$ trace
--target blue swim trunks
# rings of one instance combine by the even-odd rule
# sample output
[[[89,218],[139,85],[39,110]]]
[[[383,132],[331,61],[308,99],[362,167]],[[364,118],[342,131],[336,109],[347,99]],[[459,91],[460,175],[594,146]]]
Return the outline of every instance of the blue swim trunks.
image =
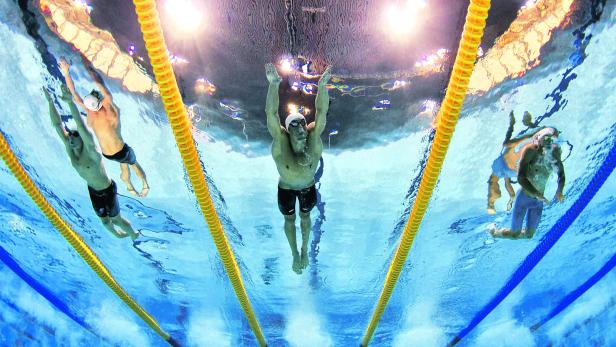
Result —
[[[515,232],[517,231],[521,231],[523,225],[524,217],[526,217],[526,230],[536,230],[541,219],[543,207],[543,202],[526,194],[523,189],[520,189],[517,194],[513,210],[512,217],[511,230]]]
[[[494,161],[492,165],[492,174],[500,178],[517,178],[517,171],[515,170],[510,169],[507,165],[503,157],[503,155],[501,155],[495,160]]]

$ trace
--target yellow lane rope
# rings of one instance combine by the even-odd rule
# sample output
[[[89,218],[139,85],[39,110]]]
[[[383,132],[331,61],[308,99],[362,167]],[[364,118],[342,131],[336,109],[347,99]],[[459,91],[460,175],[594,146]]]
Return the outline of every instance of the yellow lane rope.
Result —
[[[363,338],[361,345],[366,347],[369,343],[394,289],[416,234],[424,215],[439,175],[456,124],[461,110],[478,51],[490,5],[490,0],[471,0],[468,11],[461,40],[444,100],[437,116],[438,124],[429,157],[409,219],[404,229],[400,243],[392,260],[377,304]]]
[[[90,267],[120,299],[124,302],[159,335],[168,342],[174,346],[174,342],[170,335],[163,331],[157,322],[138,304],[134,300],[117,282],[105,266],[93,251],[83,240],[68,224],[49,203],[35,184],[26,172],[11,149],[3,134],[0,131],[0,155],[10,170],[28,194],[47,218]]]
[[[169,58],[159,19],[158,13],[154,0],[133,0],[150,60],[165,108],[185,167],[198,202],[227,273],[241,306],[254,333],[261,346],[266,346],[266,342],[247,295],[240,273],[239,268],[224,232],[210,195],[192,136],[190,123],[180,94]]]

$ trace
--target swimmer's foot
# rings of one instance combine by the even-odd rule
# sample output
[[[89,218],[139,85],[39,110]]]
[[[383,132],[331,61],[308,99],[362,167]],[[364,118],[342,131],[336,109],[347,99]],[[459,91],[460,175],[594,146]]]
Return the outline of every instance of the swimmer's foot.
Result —
[[[520,238],[521,232],[519,231],[516,232],[506,228],[496,229],[490,230],[490,234],[495,238],[516,239]]]
[[[490,229],[489,232],[494,238],[497,238],[502,237],[502,233],[504,229],[498,229],[494,224],[493,228]]]
[[[296,250],[293,255],[293,258],[292,269],[295,273],[300,274],[302,273],[301,263],[301,259],[299,254],[298,254]]]
[[[308,251],[303,248],[301,250],[301,255],[300,264],[302,269],[306,269],[309,263],[309,260],[307,252]]]
[[[149,190],[150,190],[148,185],[146,184],[144,184],[140,194],[140,197],[146,197],[149,192]]]
[[[132,240],[133,241],[134,241],[141,235],[139,231],[135,231],[135,232],[130,234],[130,236]]]
[[[510,198],[507,204],[506,211],[511,211],[512,207],[513,207],[514,199],[515,198]]]
[[[127,190],[131,195],[135,197],[139,197],[139,195],[134,188],[135,187],[129,186],[128,185]]]
[[[496,211],[494,207],[492,206],[488,206],[488,208],[486,210],[488,214],[492,215],[496,214]]]

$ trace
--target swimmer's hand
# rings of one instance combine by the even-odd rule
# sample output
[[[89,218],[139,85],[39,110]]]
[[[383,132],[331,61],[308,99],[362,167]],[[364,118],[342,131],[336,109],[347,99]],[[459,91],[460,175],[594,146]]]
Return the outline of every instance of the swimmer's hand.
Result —
[[[561,192],[557,192],[555,196],[555,200],[559,202],[563,202],[565,198],[564,196]]]
[[[61,69],[65,75],[69,72],[70,66],[70,64],[63,56],[60,60],[59,65]]]
[[[60,88],[62,92],[62,99],[66,101],[72,101],[72,95],[70,91],[66,85],[62,84]]]
[[[550,201],[547,199],[542,195],[538,195],[537,198],[539,200],[543,202],[543,203],[550,204]]]
[[[269,83],[280,83],[282,79],[281,78],[277,72],[275,66],[271,63],[267,63],[266,65],[265,63],[266,76]]]
[[[332,67],[330,64],[326,69],[321,76],[320,80],[319,78],[318,86],[325,86],[329,81],[331,77],[331,71]]]
[[[47,101],[51,103],[52,102],[51,97],[49,93],[46,88],[42,87],[42,91],[43,91],[45,96],[47,100]]]

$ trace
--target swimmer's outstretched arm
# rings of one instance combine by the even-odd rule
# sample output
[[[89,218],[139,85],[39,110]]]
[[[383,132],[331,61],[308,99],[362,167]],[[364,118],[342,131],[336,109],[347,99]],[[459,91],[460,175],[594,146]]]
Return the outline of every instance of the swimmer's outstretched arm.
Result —
[[[315,126],[315,130],[317,135],[322,134],[325,128],[326,122],[326,117],[328,112],[329,104],[329,95],[327,85],[331,77],[331,66],[328,66],[322,75],[318,83],[318,90],[315,102],[316,109]]]
[[[65,148],[66,152],[71,159],[77,159],[71,148],[69,142],[68,137],[68,133],[63,129],[61,118],[57,111],[49,94],[47,90],[44,88],[42,88],[49,105],[49,111],[50,119],[54,128],[56,132],[59,136]]]
[[[104,83],[101,77],[94,69],[90,62],[82,54],[82,61],[85,68],[88,73],[92,79],[98,90],[100,90],[104,97],[104,102],[112,102],[112,95]]]
[[[48,91],[44,88],[42,88],[45,96],[48,102],[49,108],[49,113],[50,119],[55,131],[60,137],[65,146],[68,146],[68,141],[67,139],[68,135],[64,129],[62,125],[61,117],[60,117]]]
[[[557,190],[555,194],[555,199],[561,203],[564,199],[563,193],[565,182],[565,173],[563,164],[561,158],[561,152],[560,147],[554,150],[553,155],[554,159],[556,159],[556,163],[558,178],[558,186]]]
[[[76,124],[78,132],[85,146],[90,149],[94,149],[96,148],[93,137],[91,133],[84,123],[82,118],[76,106],[71,97],[71,93],[66,86],[62,85],[61,87],[62,93],[62,98],[69,106],[72,117]]]
[[[66,60],[64,57],[62,57],[59,64],[62,71],[66,80],[66,83],[72,95],[74,100],[79,106],[84,107],[86,107],[85,106],[82,99],[76,91],[75,88],[72,78],[70,74],[70,65]]]
[[[266,76],[269,82],[265,111],[267,118],[267,123],[268,131],[275,140],[280,138],[282,135],[282,131],[278,114],[279,100],[279,87],[281,80],[280,76],[278,74],[274,65],[270,63],[265,65],[266,72]]]
[[[516,147],[521,143],[528,139],[533,137],[536,133],[545,128],[546,127],[537,127],[531,132],[516,138],[508,140],[504,144],[505,147]]]

